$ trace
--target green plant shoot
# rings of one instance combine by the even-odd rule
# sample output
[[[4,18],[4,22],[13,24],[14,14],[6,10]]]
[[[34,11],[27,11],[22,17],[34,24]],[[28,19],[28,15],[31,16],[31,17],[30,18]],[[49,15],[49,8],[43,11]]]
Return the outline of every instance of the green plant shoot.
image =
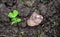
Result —
[[[18,12],[17,10],[12,11],[14,12],[9,12],[8,17],[11,18],[11,22],[12,20],[11,25],[12,25],[16,23],[21,22],[21,18],[17,18]]]

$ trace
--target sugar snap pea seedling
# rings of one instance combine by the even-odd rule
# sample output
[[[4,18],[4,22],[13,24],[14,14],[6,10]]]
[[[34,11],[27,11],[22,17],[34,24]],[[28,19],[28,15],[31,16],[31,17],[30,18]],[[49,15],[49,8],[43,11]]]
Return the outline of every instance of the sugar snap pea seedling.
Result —
[[[13,10],[13,12],[9,12],[8,16],[11,20],[11,25],[16,24],[16,23],[21,22],[21,18],[17,18],[18,12],[18,10]]]

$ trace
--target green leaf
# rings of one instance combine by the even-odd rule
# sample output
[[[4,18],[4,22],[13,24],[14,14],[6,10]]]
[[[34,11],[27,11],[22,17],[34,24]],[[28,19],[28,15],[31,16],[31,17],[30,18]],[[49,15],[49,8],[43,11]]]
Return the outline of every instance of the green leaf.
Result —
[[[21,19],[17,18],[16,20],[17,22],[21,22]]]
[[[16,21],[12,21],[11,24],[12,25],[16,23]]]
[[[14,9],[13,14],[15,18],[18,14],[18,11],[16,10],[15,11]]]
[[[8,15],[9,18],[13,18],[14,17],[11,11]]]
[[[17,18],[12,18],[12,21],[15,21],[16,19]]]
[[[12,21],[11,25],[12,23],[12,25],[16,23],[21,22],[21,19],[17,18],[13,18]]]
[[[14,10],[12,14],[12,12],[9,12],[8,17],[10,18],[14,18],[18,15],[18,11],[16,10]]]

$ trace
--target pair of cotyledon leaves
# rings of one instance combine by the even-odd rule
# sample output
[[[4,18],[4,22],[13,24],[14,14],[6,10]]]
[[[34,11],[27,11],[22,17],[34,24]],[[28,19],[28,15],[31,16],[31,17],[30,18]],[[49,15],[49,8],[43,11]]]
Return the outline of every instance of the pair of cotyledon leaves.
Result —
[[[16,17],[18,15],[18,11],[17,10],[13,10],[13,12],[9,12],[8,17],[11,18],[12,23],[11,21],[11,23],[12,25],[16,23],[21,22],[21,19]]]

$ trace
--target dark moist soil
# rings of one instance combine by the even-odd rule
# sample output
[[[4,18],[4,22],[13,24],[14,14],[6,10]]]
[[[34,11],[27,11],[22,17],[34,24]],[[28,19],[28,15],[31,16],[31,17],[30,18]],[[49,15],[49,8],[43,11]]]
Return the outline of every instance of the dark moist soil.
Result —
[[[60,0],[0,0],[0,37],[60,37]],[[26,23],[26,21],[31,15],[34,11],[38,11],[36,12],[40,14],[44,17],[44,19],[40,25],[33,27],[29,27]],[[10,23],[11,21],[7,16],[9,12],[15,10],[13,9],[17,9],[19,11],[19,15],[16,17],[18,17],[22,19],[22,21],[23,22],[19,23],[12,25]]]

